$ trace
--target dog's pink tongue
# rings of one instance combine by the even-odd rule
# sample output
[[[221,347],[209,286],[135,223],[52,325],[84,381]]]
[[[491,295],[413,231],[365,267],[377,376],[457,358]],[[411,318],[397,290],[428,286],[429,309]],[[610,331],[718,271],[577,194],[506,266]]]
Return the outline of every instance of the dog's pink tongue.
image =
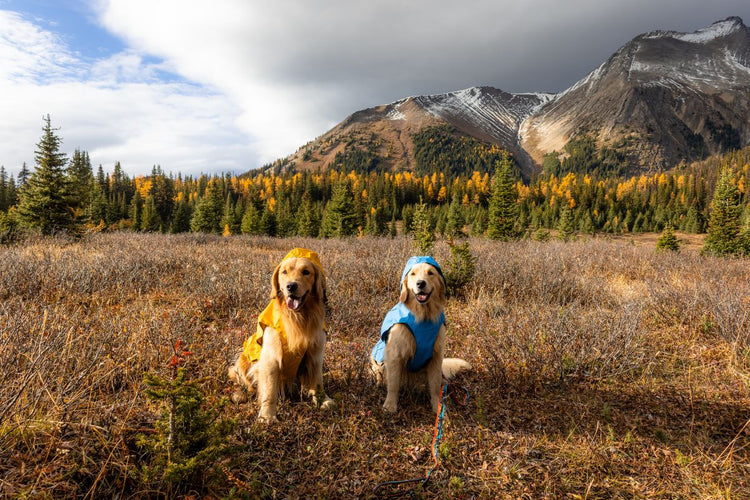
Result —
[[[301,303],[301,299],[297,298],[289,297],[287,299],[287,307],[292,310],[296,310],[300,307]]]
[[[429,295],[422,293],[416,295],[417,299],[421,302],[421,301],[425,301]]]

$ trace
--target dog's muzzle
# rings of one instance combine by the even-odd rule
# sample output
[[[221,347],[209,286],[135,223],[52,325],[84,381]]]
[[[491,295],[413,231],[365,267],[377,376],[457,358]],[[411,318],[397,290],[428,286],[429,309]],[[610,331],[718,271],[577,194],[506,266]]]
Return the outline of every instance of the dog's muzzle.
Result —
[[[309,292],[309,291],[300,297],[293,295],[288,295],[286,298],[286,304],[289,309],[293,311],[299,310],[302,306]]]
[[[420,291],[414,292],[417,302],[422,303],[426,303],[429,299],[431,295],[432,291],[428,292],[427,292],[423,290],[418,290]]]

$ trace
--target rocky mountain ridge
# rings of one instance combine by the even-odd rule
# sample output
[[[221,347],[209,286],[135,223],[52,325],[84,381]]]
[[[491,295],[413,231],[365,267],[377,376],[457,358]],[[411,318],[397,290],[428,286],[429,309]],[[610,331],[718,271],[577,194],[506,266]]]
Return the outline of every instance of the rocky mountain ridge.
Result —
[[[555,152],[563,157],[566,143],[580,134],[592,135],[598,144],[621,152],[627,159],[630,173],[653,171],[747,145],[750,140],[750,31],[738,17],[731,17],[694,32],[654,31],[640,35],[624,45],[606,61],[568,89],[558,94],[530,93],[509,93],[493,87],[476,87],[443,94],[410,97],[388,104],[358,111],[290,157],[286,163],[300,169],[339,167],[347,152],[358,150],[377,159],[379,169],[414,169],[414,147],[411,136],[426,127],[447,125],[459,133],[506,148],[512,152],[526,175],[539,170],[545,155]]]

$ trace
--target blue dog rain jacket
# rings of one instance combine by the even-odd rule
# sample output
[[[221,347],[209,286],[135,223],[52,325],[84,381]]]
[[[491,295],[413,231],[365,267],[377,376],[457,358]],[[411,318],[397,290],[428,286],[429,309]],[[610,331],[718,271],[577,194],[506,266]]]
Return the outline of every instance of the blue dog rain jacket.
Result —
[[[434,322],[425,321],[417,322],[414,316],[404,303],[399,302],[388,312],[381,326],[380,339],[373,349],[372,354],[373,359],[380,363],[384,362],[385,356],[385,348],[390,329],[396,324],[403,324],[407,326],[415,337],[416,345],[416,351],[414,356],[407,365],[407,369],[411,372],[416,372],[423,368],[432,357],[433,347],[441,327],[445,322],[445,316],[442,312],[438,320]],[[400,283],[403,283],[409,271],[416,265],[420,263],[426,263],[432,265],[440,274],[444,278],[441,268],[431,256],[414,256],[409,259],[403,271]]]

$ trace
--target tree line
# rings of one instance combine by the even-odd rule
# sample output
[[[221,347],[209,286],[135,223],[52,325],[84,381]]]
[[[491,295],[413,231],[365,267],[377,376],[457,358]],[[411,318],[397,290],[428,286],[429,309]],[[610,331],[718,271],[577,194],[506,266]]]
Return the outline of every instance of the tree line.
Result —
[[[479,148],[473,143],[452,144],[443,157],[461,158],[465,165],[485,165],[489,159],[494,163],[494,173],[485,167],[465,174],[460,169],[426,172],[354,171],[344,162],[326,171],[280,172],[258,171],[239,176],[230,174],[189,176],[167,174],[157,165],[149,175],[129,177],[118,162],[107,174],[100,165],[94,172],[87,151],[76,150],[70,158],[60,152],[60,139],[46,116],[42,137],[37,145],[33,173],[24,166],[16,180],[0,168],[0,231],[25,226],[45,233],[117,230],[294,236],[337,237],[363,234],[384,235],[410,231],[416,208],[427,210],[432,230],[445,236],[482,235],[492,238],[513,238],[555,228],[566,234],[587,233],[659,232],[668,227],[699,234],[709,230],[711,203],[720,172],[728,171],[728,182],[735,192],[740,233],[750,217],[750,197],[747,186],[750,176],[750,148],[666,172],[630,177],[549,170],[523,183],[511,154],[496,147]],[[436,162],[441,157],[437,145],[451,142],[445,135],[417,138],[431,145],[422,163]],[[472,161],[470,151],[477,151],[482,156]]]

